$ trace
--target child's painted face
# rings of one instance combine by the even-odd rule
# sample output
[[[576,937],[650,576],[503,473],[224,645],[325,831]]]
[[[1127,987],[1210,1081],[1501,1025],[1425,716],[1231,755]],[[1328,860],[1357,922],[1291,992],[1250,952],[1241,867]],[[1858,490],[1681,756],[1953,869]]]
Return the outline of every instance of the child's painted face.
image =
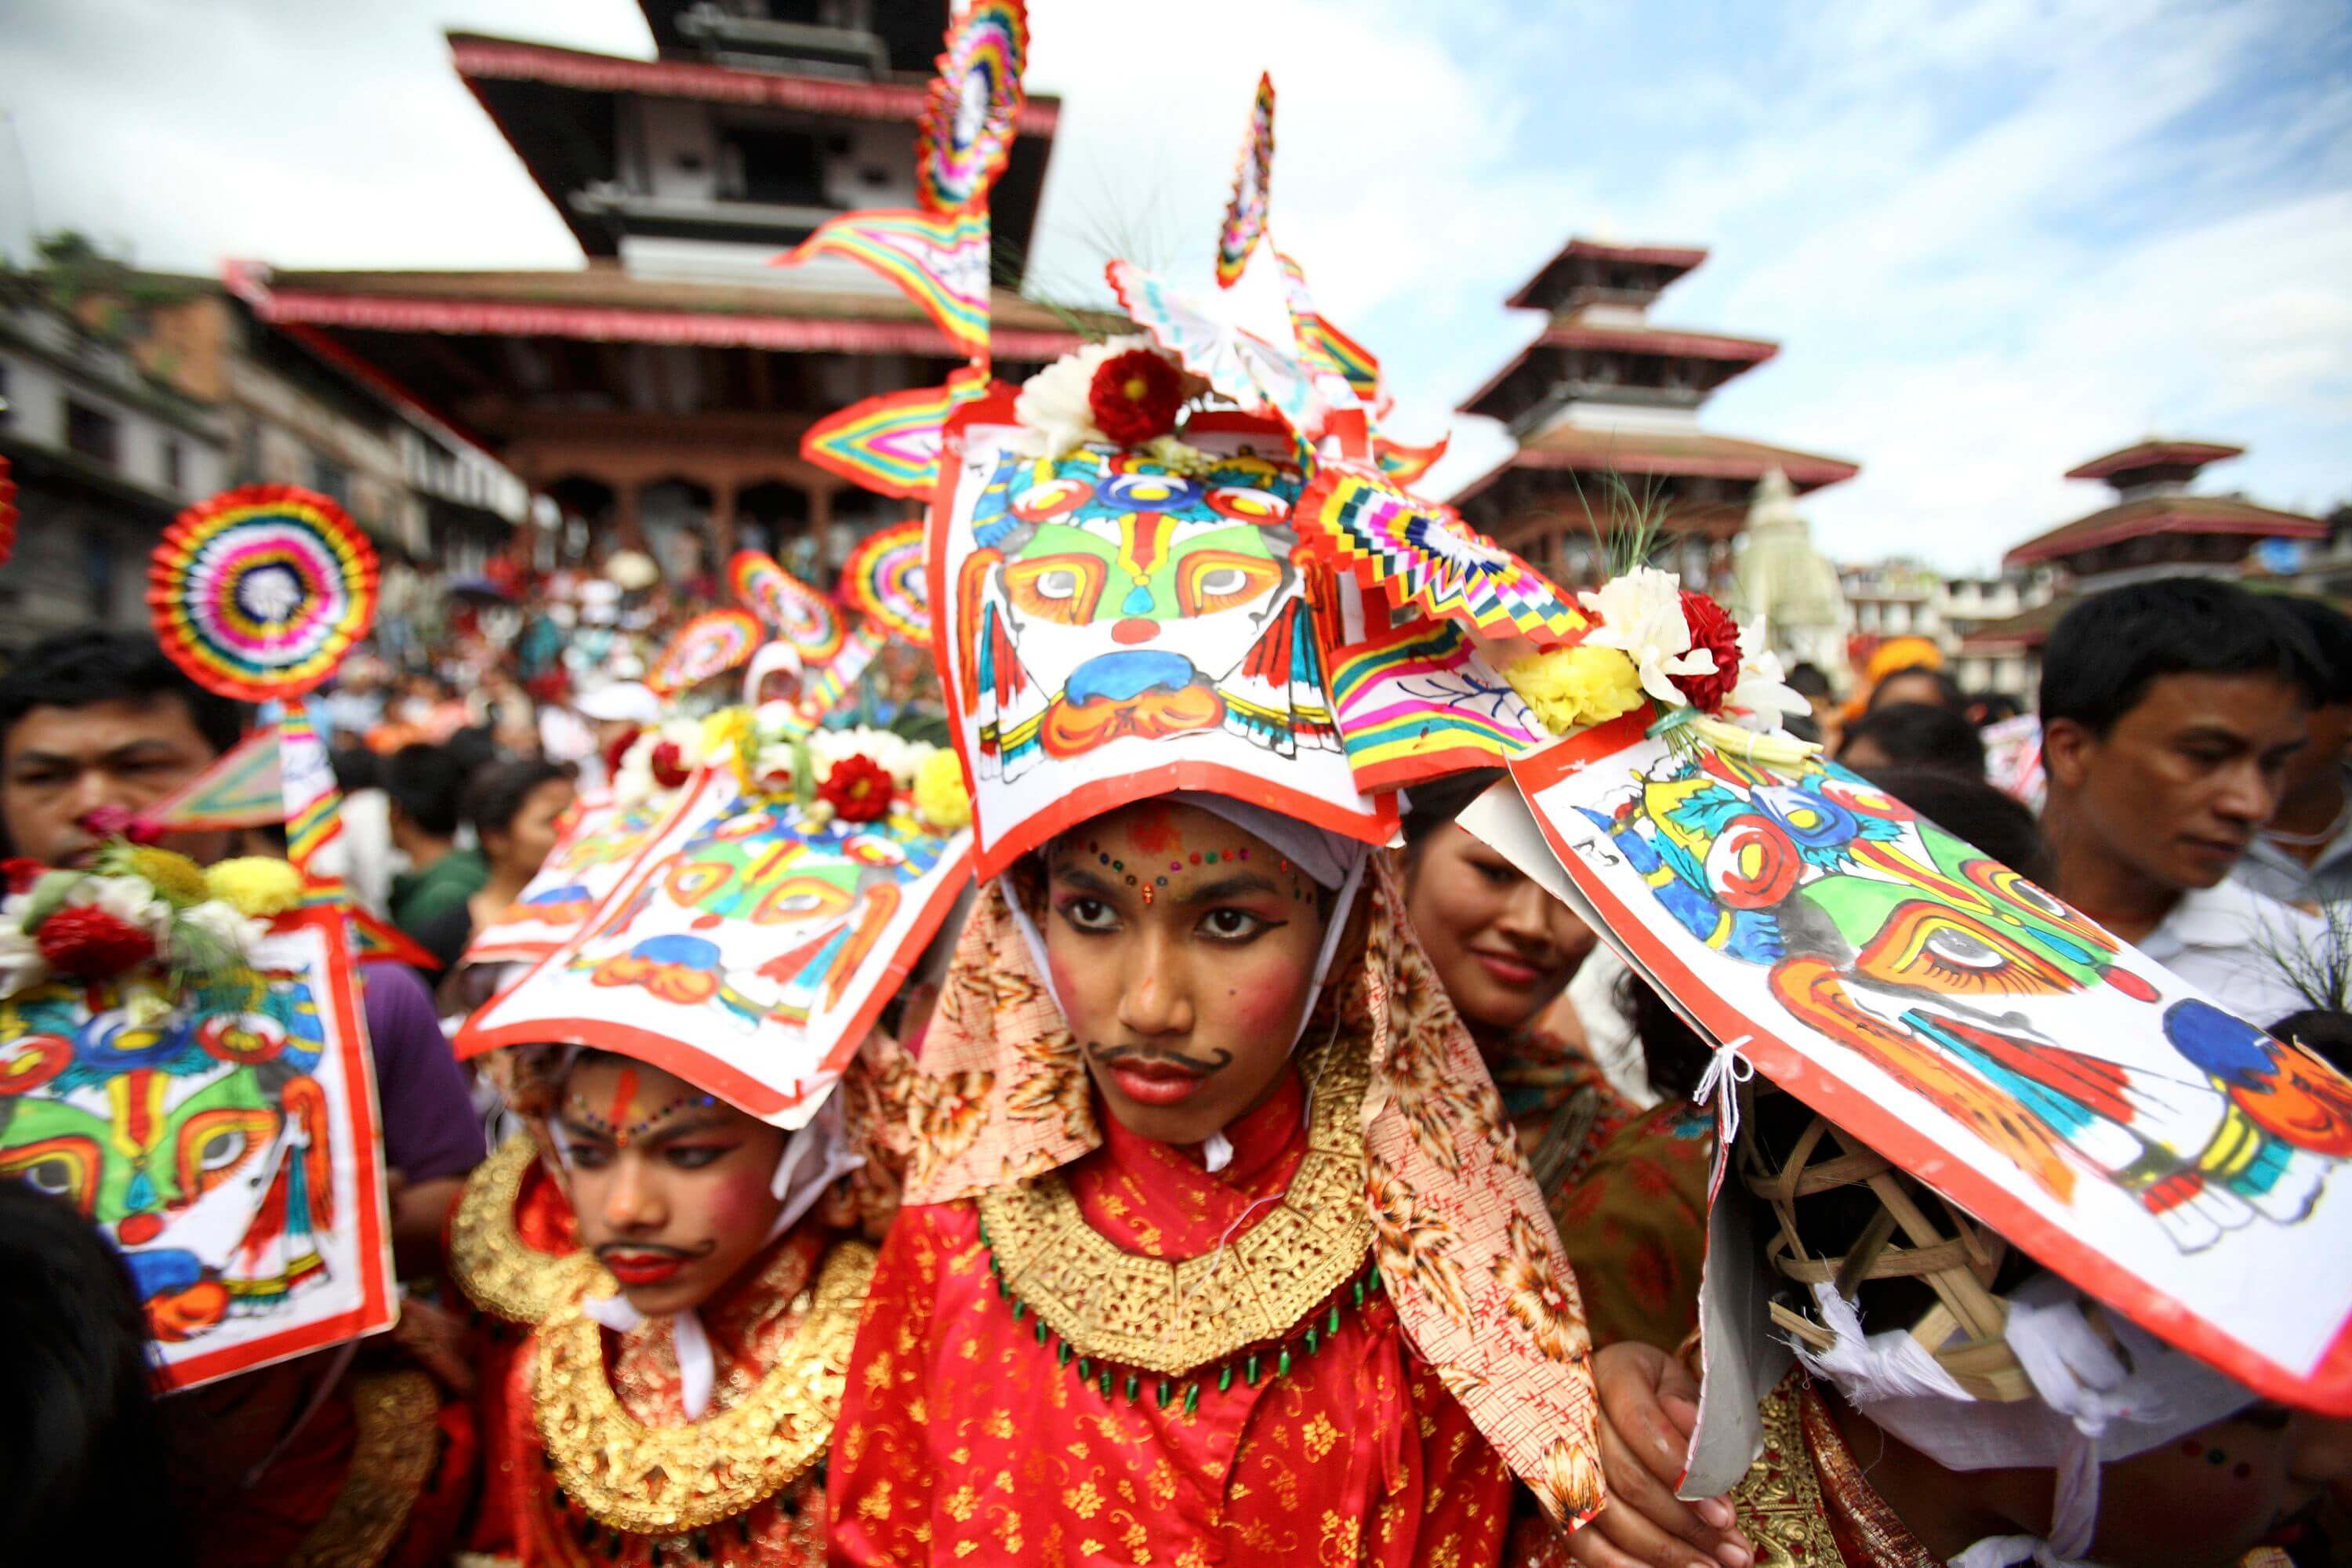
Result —
[[[2142,1454],[2106,1466],[2102,1476],[2099,1519],[2089,1556],[2100,1563],[2161,1563],[2189,1568],[2231,1564],[2314,1501],[2320,1492],[2352,1475],[2352,1425],[2263,1403]]]
[[[580,1237],[618,1280],[630,1304],[650,1316],[699,1307],[757,1258],[781,1204],[770,1189],[787,1134],[703,1093],[666,1071],[615,1057],[592,1054],[569,1074],[555,1114]]]
[[[1097,1089],[1119,1123],[1145,1137],[1177,1144],[1200,1142],[1261,1102],[1287,1067],[1326,925],[1322,891],[1307,875],[1265,843],[1212,814],[1150,800],[1097,817],[1050,847],[1043,925],[1054,984]]]

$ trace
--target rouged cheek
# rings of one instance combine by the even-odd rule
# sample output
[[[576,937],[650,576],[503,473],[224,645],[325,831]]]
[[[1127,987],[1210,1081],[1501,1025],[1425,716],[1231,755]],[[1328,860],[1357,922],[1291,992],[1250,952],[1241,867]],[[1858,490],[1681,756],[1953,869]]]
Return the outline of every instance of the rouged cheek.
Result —
[[[1240,959],[1218,972],[1222,985],[1220,1020],[1230,1033],[1246,1040],[1255,1040],[1263,1033],[1281,1034],[1285,1047],[1304,1001],[1311,973],[1303,964],[1285,957],[1255,960]]]
[[[775,1163],[772,1159],[753,1159],[746,1155],[700,1184],[693,1201],[698,1211],[699,1225],[679,1225],[678,1231],[691,1241],[696,1232],[718,1239],[721,1247],[746,1236],[755,1238],[763,1232],[779,1206],[771,1190]]]

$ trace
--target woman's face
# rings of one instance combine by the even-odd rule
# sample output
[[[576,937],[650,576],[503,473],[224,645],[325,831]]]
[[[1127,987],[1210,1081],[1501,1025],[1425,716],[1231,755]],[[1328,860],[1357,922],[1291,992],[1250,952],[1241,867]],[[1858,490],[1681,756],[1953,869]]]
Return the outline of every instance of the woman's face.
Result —
[[[1407,913],[1455,1007],[1475,1034],[1506,1033],[1528,1024],[1562,991],[1598,938],[1574,913],[1472,834],[1449,822],[1423,840],[1408,867]]]
[[[584,1057],[568,1076],[555,1118],[581,1239],[618,1279],[630,1304],[650,1316],[701,1306],[759,1256],[782,1202],[770,1191],[786,1134],[656,1068],[609,1055]]]
[[[2231,1563],[2327,1489],[2352,1475],[2352,1426],[2263,1403],[2103,1470],[2099,1514],[2090,1555],[2099,1563],[2163,1563],[2187,1568]]]
[[[1263,842],[1208,812],[1148,800],[1097,817],[1058,839],[1049,849],[1042,922],[1054,984],[1096,1086],[1113,1117],[1139,1135],[1175,1144],[1198,1143],[1259,1104],[1286,1069],[1326,925],[1323,893],[1309,877]]]
[[[536,786],[527,795],[504,835],[495,836],[484,846],[502,868],[527,876],[534,874],[553,849],[557,840],[559,821],[574,803],[576,789],[570,780],[553,779]]]

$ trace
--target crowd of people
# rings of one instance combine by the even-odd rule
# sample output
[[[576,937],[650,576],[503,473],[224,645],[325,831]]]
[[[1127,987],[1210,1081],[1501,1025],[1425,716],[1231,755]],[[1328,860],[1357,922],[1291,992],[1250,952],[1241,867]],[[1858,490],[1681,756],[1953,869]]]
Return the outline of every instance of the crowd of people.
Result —
[[[118,1262],[60,1201],[0,1183],[0,1319],[9,1340],[11,1488],[0,1532],[30,1563],[114,1540],[142,1561],[248,1563],[958,1562],[1870,1563],[2352,1561],[2352,1431],[2299,1410],[2171,1383],[2166,1438],[2074,1470],[2028,1444],[1996,1463],[1892,1419],[1824,1359],[1766,1399],[1768,1462],[1730,1498],[1683,1501],[1717,1116],[1697,1101],[1715,1048],[1568,907],[1456,817],[1502,774],[1475,771],[1410,791],[1395,846],[1375,851],[1254,802],[1198,791],[1122,804],[1042,839],[961,911],[884,1008],[839,1110],[791,1132],[658,1066],[604,1049],[523,1047],[461,1067],[448,1031],[510,974],[467,961],[636,744],[681,707],[645,684],[637,597],[578,580],[522,587],[497,636],[474,626],[410,668],[362,656],[313,704],[342,793],[341,879],[422,952],[415,964],[366,964],[362,995],[404,1307],[395,1332],[153,1399],[141,1371],[142,1317]],[[1988,783],[1984,723],[2009,718],[1925,661],[1884,668],[1845,702],[1801,668],[1814,735],[1841,763],[2274,1034],[2352,1067],[2339,903],[2352,877],[2352,621],[2330,605],[2183,577],[2110,589],[2070,608],[2047,644],[2038,708],[2042,797],[2029,803]],[[0,813],[12,865],[88,866],[117,824],[194,778],[237,742],[252,715],[194,685],[146,637],[93,631],[52,637],[0,675]],[[1573,1410],[1561,1373],[1591,1339],[1591,1447],[1513,1452],[1492,1412]],[[1801,1242],[1817,1258],[1875,1253],[1888,1225],[1855,1185],[1825,1182]],[[1800,1168],[1828,1126],[1788,1095],[1758,1095],[1743,1169]],[[926,662],[888,663],[833,721],[937,724]],[[1400,1290],[1365,1250],[1452,1223],[1460,1257]],[[1918,1313],[1923,1267],[1863,1277],[1853,1305],[1871,1322]],[[284,834],[268,827],[172,836],[194,862],[285,853]],[[1263,1300],[1187,1264],[1258,1238]],[[1983,1283],[2006,1300],[2041,1301],[2056,1283],[2017,1250]],[[1421,1194],[1349,1183],[1356,1127]],[[634,1463],[709,1502],[656,1508],[628,1490]],[[2177,1356],[2124,1324],[2112,1334],[2138,1373]],[[583,1299],[565,1266],[597,1261],[618,1292]],[[1491,1232],[1438,1218],[1501,1205]]]

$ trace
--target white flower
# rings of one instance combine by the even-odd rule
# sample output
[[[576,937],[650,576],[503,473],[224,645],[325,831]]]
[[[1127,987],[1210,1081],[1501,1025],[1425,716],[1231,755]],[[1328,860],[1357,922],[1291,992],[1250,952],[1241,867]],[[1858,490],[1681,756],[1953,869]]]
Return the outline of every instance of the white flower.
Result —
[[[1687,707],[1690,700],[1671,681],[1673,676],[1713,674],[1716,668],[1713,654],[1705,648],[1693,650],[1688,625],[1681,608],[1679,579],[1675,574],[1647,567],[1640,567],[1603,584],[1600,589],[1579,594],[1580,604],[1600,623],[1583,636],[1586,645],[1621,649],[1635,663],[1642,687],[1653,698],[1672,708]]]
[[[0,923],[0,996],[10,996],[37,984],[47,977],[49,968],[34,938],[21,931],[21,909],[15,909]],[[21,904],[21,899],[11,899],[11,905]]]
[[[640,733],[625,752],[613,778],[612,792],[616,805],[625,809],[667,793],[656,779],[651,765],[652,755],[665,742],[675,744],[682,766],[690,772],[704,762],[704,729],[700,720],[673,719]]]
[[[143,931],[160,946],[167,939],[173,913],[171,905],[158,896],[145,879],[131,875],[102,876],[86,877],[66,895],[68,906],[91,906],[136,929]]]
[[[1130,349],[1151,347],[1150,340],[1138,334],[1087,345],[1054,362],[1024,383],[1015,403],[1015,416],[1024,432],[1013,447],[1026,456],[1057,458],[1087,442],[1104,442],[1108,439],[1094,422],[1090,405],[1090,390],[1097,369],[1108,359]]]
[[[1740,661],[1738,676],[1722,706],[1722,717],[1741,728],[1765,734],[1781,731],[1783,713],[1806,713],[1811,707],[1804,698],[1785,683],[1785,671],[1778,654],[1769,648],[1766,625],[1760,616],[1752,626],[1743,626],[1738,632]]]
[[[250,954],[269,929],[269,921],[246,917],[226,900],[209,900],[181,911],[180,921],[206,934],[241,956]]]

